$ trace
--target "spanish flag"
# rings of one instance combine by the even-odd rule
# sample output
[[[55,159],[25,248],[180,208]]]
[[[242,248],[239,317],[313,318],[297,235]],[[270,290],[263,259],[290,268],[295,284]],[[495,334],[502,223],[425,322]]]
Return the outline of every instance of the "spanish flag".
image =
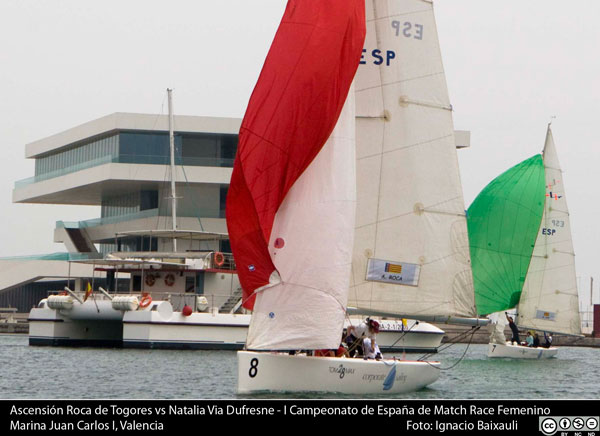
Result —
[[[92,293],[93,291],[90,283],[88,281],[84,299],[84,303]]]
[[[390,273],[401,274],[402,272],[402,265],[387,263],[386,262],[385,271],[386,272]]]

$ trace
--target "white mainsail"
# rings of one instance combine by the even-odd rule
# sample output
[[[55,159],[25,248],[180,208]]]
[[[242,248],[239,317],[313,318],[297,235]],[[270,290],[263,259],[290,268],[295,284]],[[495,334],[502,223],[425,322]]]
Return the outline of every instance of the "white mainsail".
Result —
[[[357,213],[349,306],[421,317],[425,315],[471,317],[476,315],[464,202],[455,147],[453,121],[434,17],[432,2],[423,0],[366,0],[367,32],[363,57],[356,76],[357,142]]]
[[[345,316],[352,255],[353,234],[356,202],[355,159],[355,127],[354,94],[351,89],[335,128],[330,137],[314,160],[290,190],[276,216],[269,246],[274,248],[271,254],[275,266],[281,278],[281,282],[264,292],[258,292],[247,339],[247,348],[257,350],[263,349],[272,350],[312,349],[338,348],[340,342]]]
[[[546,185],[546,198],[542,220],[535,244],[531,261],[520,298],[517,321],[520,327],[565,334],[580,335],[581,331],[575,261],[569,215],[563,181],[562,172],[558,159],[550,125],[548,127],[543,155]]]

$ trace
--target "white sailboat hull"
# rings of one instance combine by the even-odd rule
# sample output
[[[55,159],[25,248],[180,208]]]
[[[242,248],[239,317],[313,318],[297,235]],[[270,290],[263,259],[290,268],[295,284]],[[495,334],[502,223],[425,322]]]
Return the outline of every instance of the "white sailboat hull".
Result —
[[[380,320],[380,330],[377,336],[377,344],[382,352],[436,352],[446,332],[429,323],[412,320],[407,320],[406,326],[403,326],[402,322],[398,320]],[[360,318],[351,318],[346,322],[345,327],[352,325],[357,325],[363,320]]]
[[[488,357],[493,358],[503,358],[526,359],[545,359],[555,357],[559,349],[555,347],[546,348],[538,347],[530,347],[518,345],[514,345],[509,342],[505,344],[500,344],[490,343],[488,346]]]
[[[440,374],[440,362],[383,360],[379,361],[347,358],[295,356],[279,353],[238,351],[238,393],[243,394],[268,391],[275,392],[323,392],[357,394],[387,394],[412,392],[421,389],[437,380]]]

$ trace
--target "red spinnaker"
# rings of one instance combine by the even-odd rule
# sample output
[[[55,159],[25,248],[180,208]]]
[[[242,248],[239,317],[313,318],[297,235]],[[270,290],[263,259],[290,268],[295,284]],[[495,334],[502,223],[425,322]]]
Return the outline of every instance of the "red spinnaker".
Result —
[[[321,149],[334,128],[345,101],[361,57],[365,35],[364,0],[289,0],[283,17],[250,100],[240,129],[238,149],[227,199],[226,217],[231,245],[243,291],[244,308],[253,309],[255,290],[269,284],[269,278],[275,270],[268,248],[274,218],[286,194]]]

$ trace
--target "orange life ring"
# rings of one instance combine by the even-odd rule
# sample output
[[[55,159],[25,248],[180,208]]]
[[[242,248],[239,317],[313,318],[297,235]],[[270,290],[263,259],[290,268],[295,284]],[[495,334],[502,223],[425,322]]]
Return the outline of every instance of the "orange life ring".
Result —
[[[173,274],[170,273],[166,275],[164,280],[166,285],[169,286],[173,286],[173,285],[175,282],[175,278]]]
[[[153,286],[155,283],[155,276],[152,274],[147,274],[145,280],[145,284],[149,286]]]
[[[225,261],[225,258],[223,253],[221,252],[215,252],[213,258],[215,265],[219,266],[219,267],[223,265]]]
[[[152,297],[148,293],[144,293],[143,295],[142,293],[142,298],[139,304],[139,307],[144,308],[148,306],[149,306],[152,301]]]

